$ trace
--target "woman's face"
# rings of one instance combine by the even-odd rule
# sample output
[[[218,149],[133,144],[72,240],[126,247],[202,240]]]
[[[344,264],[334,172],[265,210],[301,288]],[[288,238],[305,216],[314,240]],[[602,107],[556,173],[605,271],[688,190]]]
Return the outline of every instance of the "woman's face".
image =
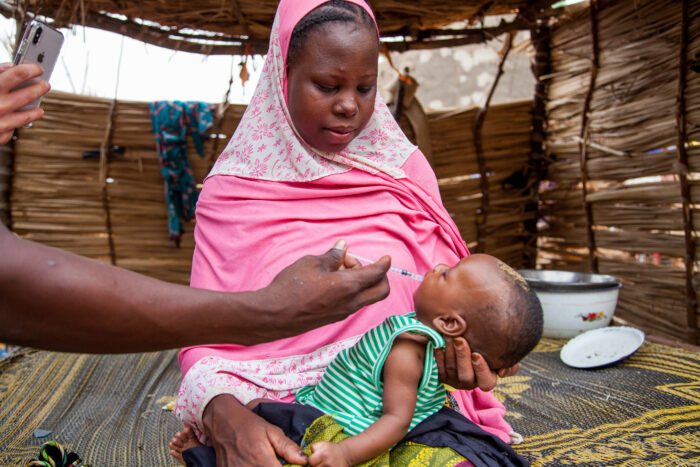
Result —
[[[364,128],[373,114],[377,86],[378,54],[376,31],[352,23],[332,22],[320,26],[311,31],[293,63],[288,67],[287,78],[288,102],[292,122],[304,141],[318,150],[328,152],[338,152],[344,149]]]

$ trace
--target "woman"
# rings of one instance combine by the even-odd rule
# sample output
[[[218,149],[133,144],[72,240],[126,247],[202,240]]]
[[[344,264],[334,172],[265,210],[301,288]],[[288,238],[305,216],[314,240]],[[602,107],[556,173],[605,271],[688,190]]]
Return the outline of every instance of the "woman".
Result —
[[[217,290],[253,289],[267,283],[294,255],[314,252],[329,239],[346,238],[350,252],[374,260],[388,254],[398,268],[423,273],[438,263],[453,264],[469,253],[454,223],[442,205],[435,176],[422,153],[406,139],[376,91],[378,38],[372,12],[363,1],[282,0],[279,6],[260,83],[240,125],[205,182],[197,207],[196,247],[192,272],[192,286]],[[269,431],[244,405],[255,397],[291,401],[296,390],[318,381],[329,361],[341,350],[353,344],[359,336],[391,315],[412,310],[411,296],[419,283],[408,277],[389,273],[391,292],[385,301],[364,308],[340,323],[323,326],[299,336],[252,347],[216,345],[183,349],[179,359],[184,376],[176,410],[186,425],[192,426],[200,440],[215,445],[218,465],[226,465],[222,457],[241,463],[270,459],[288,447],[277,445]],[[503,419],[504,409],[491,394],[478,390],[454,392],[462,412],[470,419],[505,440],[512,429]],[[476,365],[483,365],[481,356],[475,355]],[[303,462],[292,455],[289,461]]]

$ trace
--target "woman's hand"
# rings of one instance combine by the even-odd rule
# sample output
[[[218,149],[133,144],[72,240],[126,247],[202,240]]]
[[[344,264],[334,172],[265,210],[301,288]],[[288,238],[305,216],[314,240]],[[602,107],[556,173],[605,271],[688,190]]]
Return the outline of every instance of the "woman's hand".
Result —
[[[0,145],[6,144],[10,139],[15,129],[39,119],[43,114],[43,110],[39,108],[23,111],[16,110],[29,104],[50,90],[48,82],[41,81],[21,89],[12,91],[17,86],[33,78],[40,76],[44,72],[39,65],[31,64],[26,64],[14,66],[7,64],[0,64]]]
[[[238,466],[280,466],[277,455],[283,457],[288,463],[306,465],[307,457],[294,442],[287,438],[280,428],[267,422],[263,419],[238,402],[236,398],[230,395],[219,395],[212,399],[204,410],[202,421],[204,425],[204,431],[215,450],[217,467]]]
[[[457,389],[464,389],[469,390],[477,387],[484,391],[490,391],[496,386],[498,377],[512,376],[517,373],[519,367],[517,363],[514,367],[500,369],[496,372],[491,370],[483,357],[477,353],[472,353],[466,339],[459,337],[453,340],[446,337],[446,344],[445,349],[436,349],[435,353],[439,374],[439,380]]]
[[[274,278],[270,285],[262,291],[267,299],[265,310],[274,310],[273,320],[265,330],[276,338],[285,335],[295,335],[344,318],[360,308],[385,298],[389,292],[389,285],[386,275],[391,260],[387,255],[371,265],[361,266],[355,260],[345,256],[345,241],[339,241],[331,250],[320,256],[305,256],[283,270]]]

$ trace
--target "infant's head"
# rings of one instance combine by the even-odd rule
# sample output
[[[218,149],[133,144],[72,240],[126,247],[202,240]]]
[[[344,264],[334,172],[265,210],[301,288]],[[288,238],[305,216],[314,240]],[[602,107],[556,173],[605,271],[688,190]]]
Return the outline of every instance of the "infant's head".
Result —
[[[483,356],[492,370],[510,367],[519,361],[533,349],[541,337],[543,324],[542,309],[537,296],[517,272],[493,256],[482,254],[476,254],[464,258],[454,267],[439,265],[425,275],[425,279],[414,294],[415,311],[419,320],[449,337],[464,337],[468,342],[472,352],[478,352]]]

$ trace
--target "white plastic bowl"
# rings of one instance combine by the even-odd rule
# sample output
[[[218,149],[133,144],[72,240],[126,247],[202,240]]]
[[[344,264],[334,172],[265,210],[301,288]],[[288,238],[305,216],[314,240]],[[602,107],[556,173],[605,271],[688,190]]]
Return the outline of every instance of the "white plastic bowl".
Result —
[[[589,330],[608,326],[614,314],[620,289],[622,285],[618,279],[608,275],[549,270],[521,270],[520,273],[536,293],[542,305],[544,321],[543,336],[557,338],[570,338]]]

